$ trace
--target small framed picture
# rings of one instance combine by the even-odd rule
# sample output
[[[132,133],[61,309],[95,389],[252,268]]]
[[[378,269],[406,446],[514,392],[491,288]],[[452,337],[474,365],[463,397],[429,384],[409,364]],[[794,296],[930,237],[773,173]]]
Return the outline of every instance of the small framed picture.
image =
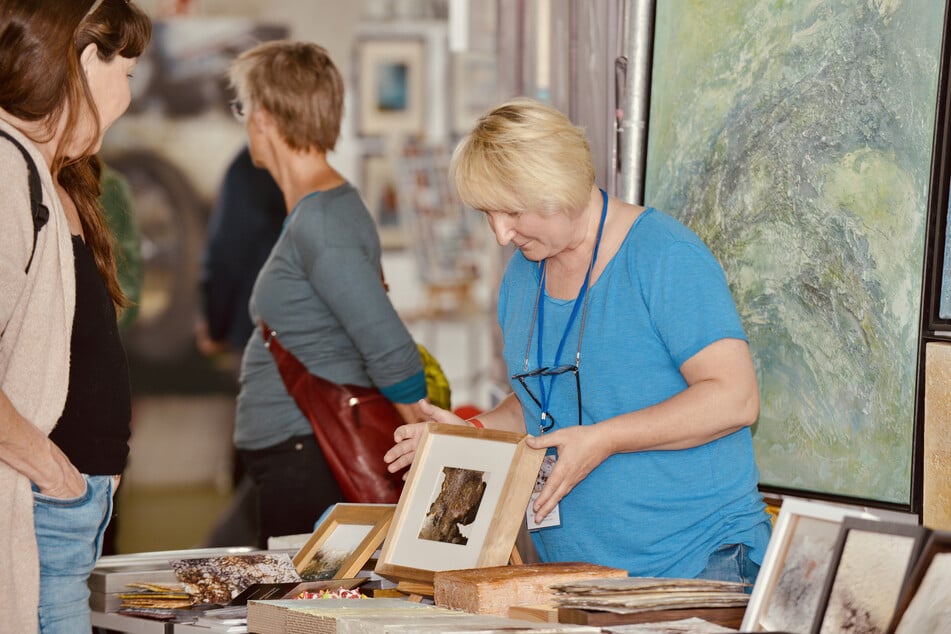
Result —
[[[810,630],[814,620],[837,541],[841,523],[845,517],[862,517],[873,520],[877,518],[860,508],[791,498],[787,498],[782,503],[766,553],[749,601],[740,630],[746,632],[777,631],[805,632]]]
[[[406,135],[421,135],[425,126],[425,42],[422,38],[404,37],[370,36],[359,37],[356,46],[355,63],[357,94],[357,128],[360,135],[367,136],[401,134]]]
[[[369,560],[385,538],[395,511],[395,505],[385,504],[340,504],[335,505],[316,529],[310,538],[293,557],[293,563],[303,581],[316,581],[328,579],[349,579],[354,577]]]
[[[430,423],[423,432],[387,537],[375,569],[378,574],[399,580],[432,583],[436,571],[507,565],[545,452],[525,445],[526,436],[512,432]]]
[[[366,154],[362,160],[362,177],[361,194],[376,224],[382,249],[403,249],[407,244],[400,207],[397,177],[393,159],[384,154]]]
[[[887,634],[918,634],[922,632],[951,632],[951,604],[948,600],[948,589],[951,585],[951,531],[933,531],[929,536],[906,584],[892,622],[887,630]]]
[[[917,524],[884,522],[846,516],[842,522],[838,540],[812,629],[812,634],[834,634],[845,631],[884,632],[892,620],[902,589],[929,531]]]

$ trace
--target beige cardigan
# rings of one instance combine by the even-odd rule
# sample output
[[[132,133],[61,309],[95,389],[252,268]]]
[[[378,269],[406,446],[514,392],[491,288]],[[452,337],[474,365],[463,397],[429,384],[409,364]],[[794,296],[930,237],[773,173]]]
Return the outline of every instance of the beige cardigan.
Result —
[[[5,138],[0,138],[0,301],[0,387],[19,413],[46,434],[50,432],[63,412],[68,385],[71,330],[75,303],[74,259],[70,233],[62,206],[56,194],[47,164],[37,148],[12,126],[0,119],[0,127],[18,139],[29,151],[41,176],[44,203],[50,211],[50,220],[38,235],[35,254],[28,276],[23,273],[33,245],[33,228],[28,185],[28,168],[19,150]],[[0,460],[0,630],[11,632],[36,632],[39,589],[38,557],[34,530],[31,482]]]

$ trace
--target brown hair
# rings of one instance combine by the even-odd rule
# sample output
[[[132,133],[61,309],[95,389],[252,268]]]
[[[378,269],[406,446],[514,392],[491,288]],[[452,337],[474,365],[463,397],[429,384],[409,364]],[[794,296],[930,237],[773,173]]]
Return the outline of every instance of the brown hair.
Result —
[[[44,123],[46,138],[33,138],[38,142],[47,142],[61,124],[65,132],[53,158],[51,172],[76,205],[87,242],[94,254],[97,266],[114,302],[121,307],[126,302],[118,282],[113,247],[114,238],[103,216],[99,201],[101,167],[97,157],[91,154],[99,131],[91,139],[89,148],[79,156],[69,157],[62,154],[75,137],[81,118],[88,117],[98,126],[98,113],[80,62],[80,54],[90,44],[96,44],[100,60],[111,61],[117,55],[128,58],[139,58],[151,38],[151,22],[144,13],[128,0],[103,0],[97,7],[95,0],[64,2],[60,0],[0,0],[0,107],[19,119]]]
[[[332,151],[339,137],[344,108],[344,81],[325,48],[313,43],[280,40],[260,44],[243,53],[232,63],[229,73],[231,84],[248,113],[259,106],[273,117],[284,142],[291,148],[297,150],[315,149],[324,152]]]

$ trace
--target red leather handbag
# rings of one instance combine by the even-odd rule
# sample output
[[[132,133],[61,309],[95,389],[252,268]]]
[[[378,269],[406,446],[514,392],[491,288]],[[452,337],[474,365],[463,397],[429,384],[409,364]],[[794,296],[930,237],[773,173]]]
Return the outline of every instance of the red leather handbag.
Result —
[[[265,343],[273,355],[287,390],[310,422],[319,445],[347,501],[358,503],[397,503],[403,487],[402,475],[388,472],[382,456],[394,444],[393,431],[404,422],[392,404],[377,388],[337,384],[312,374],[292,353],[284,348],[278,340],[277,333],[271,330],[262,321],[261,328]]]

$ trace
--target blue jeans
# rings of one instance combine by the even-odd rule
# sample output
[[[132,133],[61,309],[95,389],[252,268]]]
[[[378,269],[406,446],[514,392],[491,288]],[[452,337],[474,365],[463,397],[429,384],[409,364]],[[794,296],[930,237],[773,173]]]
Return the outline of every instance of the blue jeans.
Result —
[[[701,579],[707,579],[745,583],[750,584],[747,593],[752,592],[752,586],[755,582],[761,566],[752,561],[749,557],[749,547],[744,544],[728,544],[720,547],[709,556],[706,566],[696,578]]]
[[[84,476],[87,484],[86,491],[79,497],[66,499],[50,497],[37,492],[37,487],[33,486],[34,508],[34,520],[39,556],[40,573],[39,630],[41,634],[70,634],[91,632],[88,578],[101,552],[103,535],[111,515],[115,482],[114,476]]]

